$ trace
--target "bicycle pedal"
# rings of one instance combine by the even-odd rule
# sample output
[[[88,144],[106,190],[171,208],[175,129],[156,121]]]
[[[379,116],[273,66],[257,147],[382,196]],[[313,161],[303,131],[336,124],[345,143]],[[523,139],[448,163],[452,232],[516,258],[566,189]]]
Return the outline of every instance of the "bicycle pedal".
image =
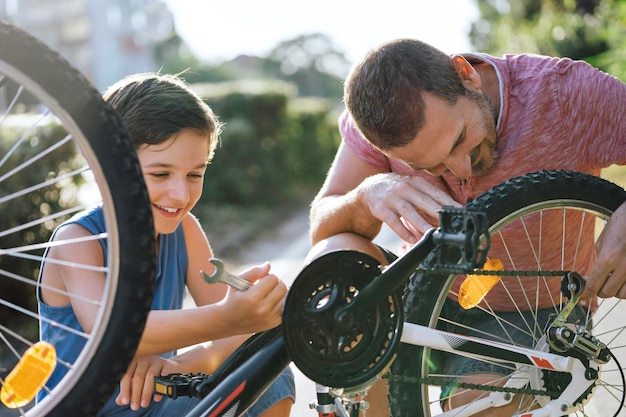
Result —
[[[155,393],[166,396],[173,399],[180,397],[194,397],[193,389],[200,383],[209,378],[209,375],[200,373],[194,374],[180,374],[176,373],[155,377]]]
[[[437,248],[438,262],[438,267],[443,270],[450,269],[461,269],[465,271],[480,268],[484,265],[490,244],[490,236],[488,230],[489,223],[485,213],[474,209],[444,206],[439,213],[439,227],[433,235],[433,240]]]

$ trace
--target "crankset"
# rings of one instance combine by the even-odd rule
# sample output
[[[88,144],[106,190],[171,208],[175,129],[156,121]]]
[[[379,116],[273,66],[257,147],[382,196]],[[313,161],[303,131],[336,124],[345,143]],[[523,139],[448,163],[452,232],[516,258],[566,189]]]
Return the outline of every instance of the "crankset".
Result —
[[[288,293],[283,313],[283,333],[287,350],[295,364],[306,376],[320,384],[337,388],[360,388],[374,381],[390,366],[395,354],[395,349],[400,340],[403,315],[402,299],[404,283],[410,274],[414,273],[420,262],[433,250],[439,255],[437,267],[471,270],[484,264],[489,244],[487,229],[488,222],[483,212],[453,207],[444,207],[440,213],[440,228],[428,231],[419,243],[386,269],[384,278],[380,279],[383,272],[379,262],[371,256],[355,251],[346,250],[329,253],[315,260],[301,271]],[[377,297],[382,292],[390,295],[377,302]]]
[[[288,353],[296,365],[306,376],[322,385],[345,388],[361,386],[375,380],[391,364],[396,346],[399,342],[403,320],[402,289],[397,290],[371,308],[357,314],[339,314],[373,278],[381,273],[380,264],[374,257],[355,251],[337,251],[322,256],[303,269],[289,291],[283,313],[283,333]]]

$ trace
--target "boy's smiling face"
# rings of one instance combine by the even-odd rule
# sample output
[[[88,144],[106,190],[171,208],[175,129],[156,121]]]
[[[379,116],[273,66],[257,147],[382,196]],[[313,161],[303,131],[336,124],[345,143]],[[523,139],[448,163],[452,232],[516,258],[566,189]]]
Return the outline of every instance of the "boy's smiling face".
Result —
[[[209,153],[209,137],[192,129],[184,129],[161,144],[153,145],[145,145],[139,148],[137,152],[152,206],[156,234],[168,234],[174,232],[184,217],[195,205],[201,196],[205,171],[207,167],[207,160]]]

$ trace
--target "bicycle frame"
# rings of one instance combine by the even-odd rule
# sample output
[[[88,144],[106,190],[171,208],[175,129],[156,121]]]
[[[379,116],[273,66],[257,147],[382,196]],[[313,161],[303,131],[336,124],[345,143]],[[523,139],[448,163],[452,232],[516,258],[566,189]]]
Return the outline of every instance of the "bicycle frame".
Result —
[[[238,416],[244,413],[290,363],[283,338],[279,328],[275,328],[255,337],[266,338],[258,351],[255,344],[245,344],[229,358],[236,363],[227,362],[211,377],[192,387],[193,395],[203,400],[185,417],[205,417]]]
[[[348,313],[358,314],[371,307],[383,297],[402,286],[419,265],[433,250],[437,250],[440,265],[447,263],[452,249],[458,249],[461,256],[461,263],[456,267],[470,269],[482,266],[486,259],[486,254],[490,245],[490,238],[486,229],[487,220],[480,212],[459,210],[464,215],[463,230],[459,231],[451,230],[451,212],[458,212],[454,210],[448,212],[442,212],[440,221],[441,227],[429,229],[413,247],[391,264],[360,291],[358,297],[341,309],[337,314],[338,321],[340,315]],[[483,249],[479,249],[479,242],[482,237],[484,241]]]
[[[588,392],[595,382],[595,378],[581,378],[587,369],[580,359],[469,336],[461,335],[407,322],[404,321],[399,342],[466,356],[475,359],[515,364],[515,377],[507,380],[505,388],[524,388],[529,381],[531,368],[572,374],[572,381],[559,397],[545,402],[540,408],[520,414],[515,417],[557,417],[577,411],[578,400]],[[189,394],[201,398],[201,402],[187,417],[204,417],[237,416],[246,411],[291,362],[281,328],[276,328],[254,336],[234,353],[216,373],[191,389]],[[342,314],[359,314],[404,283],[407,278],[432,250],[445,251],[446,245],[464,249],[470,248],[471,253],[461,252],[464,264],[483,265],[490,238],[482,235],[481,227],[475,227],[475,219],[470,221],[472,230],[468,236],[438,229],[430,229],[418,244],[372,279],[352,302],[340,308],[335,316],[339,321]],[[513,401],[514,395],[508,392],[491,392],[490,394],[471,403],[437,415],[437,417],[469,417],[490,407],[500,407]],[[339,401],[318,407],[319,417],[349,416]],[[483,240],[483,251],[477,251],[479,234]],[[342,395],[331,395],[325,399],[331,401]]]
[[[278,334],[258,350],[250,356],[245,355],[241,365],[234,370],[217,372],[216,377],[197,386],[195,395],[204,398],[186,417],[213,417],[238,416],[244,413],[290,363],[282,335]],[[447,352],[452,352],[480,360],[498,360],[509,363],[513,363],[518,366],[516,377],[508,380],[505,388],[523,388],[529,380],[528,371],[530,367],[579,375],[584,374],[585,368],[581,362],[575,358],[505,344],[478,338],[460,335],[406,322],[405,321],[400,342]],[[550,401],[540,408],[513,417],[559,417],[566,413],[573,413],[576,409],[570,405],[588,390],[594,380],[582,381],[574,380],[560,397]],[[488,408],[506,405],[513,400],[513,395],[502,392],[491,392],[488,396],[461,407],[437,415],[436,417],[469,417]],[[340,405],[334,404],[336,415],[343,415],[336,409]],[[321,413],[318,415],[330,417],[332,413]],[[480,353],[489,350],[489,356]]]
[[[523,388],[529,381],[528,369],[532,367],[553,371],[572,373],[573,380],[558,398],[550,401],[541,408],[518,415],[513,417],[557,417],[574,412],[577,408],[570,406],[578,399],[593,385],[594,379],[582,381],[574,376],[585,374],[585,368],[581,361],[573,357],[568,357],[541,351],[504,344],[479,338],[455,334],[405,322],[400,342],[458,354],[479,360],[500,361],[504,363],[514,363],[517,367],[515,378],[510,378],[505,385],[506,388]],[[499,407],[510,403],[513,399],[513,395],[503,392],[491,392],[488,396],[471,403],[437,415],[436,417],[468,417],[491,407]],[[489,355],[480,352],[488,351]]]

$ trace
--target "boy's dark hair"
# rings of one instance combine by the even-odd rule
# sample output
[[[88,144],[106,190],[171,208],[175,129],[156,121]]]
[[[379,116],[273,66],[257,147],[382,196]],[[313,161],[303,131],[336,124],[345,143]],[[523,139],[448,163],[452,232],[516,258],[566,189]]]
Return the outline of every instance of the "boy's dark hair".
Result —
[[[183,129],[193,129],[207,136],[210,142],[208,161],[212,159],[222,126],[218,119],[211,109],[182,79],[175,75],[148,73],[141,73],[126,77],[109,87],[102,97],[118,112],[126,126],[136,149],[143,145],[151,145],[163,142]]]

